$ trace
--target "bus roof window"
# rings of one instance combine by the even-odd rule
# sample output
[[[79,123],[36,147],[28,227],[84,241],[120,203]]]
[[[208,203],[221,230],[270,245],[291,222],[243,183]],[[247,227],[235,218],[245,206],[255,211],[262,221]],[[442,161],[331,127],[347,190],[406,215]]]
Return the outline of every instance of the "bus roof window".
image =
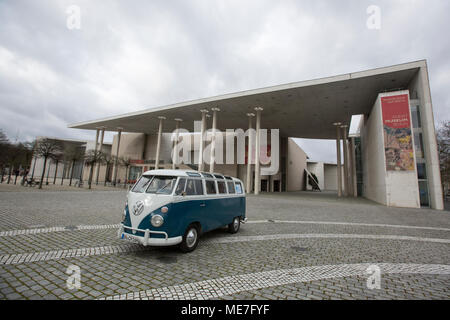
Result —
[[[191,177],[200,177],[202,176],[198,173],[194,172],[186,172],[187,175]]]
[[[202,172],[203,177],[208,178],[213,178],[213,176],[212,175],[208,173]]]

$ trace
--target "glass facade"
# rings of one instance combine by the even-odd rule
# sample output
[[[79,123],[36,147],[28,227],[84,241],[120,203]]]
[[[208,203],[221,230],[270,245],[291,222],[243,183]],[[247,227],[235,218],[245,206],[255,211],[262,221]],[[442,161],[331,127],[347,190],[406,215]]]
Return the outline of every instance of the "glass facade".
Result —
[[[362,152],[361,139],[360,137],[356,137],[354,138],[355,146],[355,165],[356,169],[357,187],[357,194],[358,196],[362,196],[363,188],[363,178],[362,157]]]
[[[416,161],[420,199],[420,203],[422,207],[430,207],[429,199],[428,184],[426,168],[426,162],[423,145],[423,141],[421,121],[419,100],[411,100],[410,103],[411,115],[411,119],[413,128],[414,140],[414,145],[416,157]]]
[[[130,183],[133,183],[133,181],[136,181],[138,177],[142,174],[142,167],[135,166],[131,166],[129,170],[129,173],[128,180],[130,180]]]

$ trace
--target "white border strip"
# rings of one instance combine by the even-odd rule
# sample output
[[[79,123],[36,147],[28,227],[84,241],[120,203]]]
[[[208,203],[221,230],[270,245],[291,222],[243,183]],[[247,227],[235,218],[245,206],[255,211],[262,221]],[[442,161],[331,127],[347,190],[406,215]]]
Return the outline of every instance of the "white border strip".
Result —
[[[0,265],[7,265],[43,261],[63,259],[67,258],[122,253],[128,253],[142,251],[148,247],[132,244],[124,244],[121,245],[97,247],[36,252],[15,254],[9,254],[0,256]],[[399,240],[428,242],[450,244],[450,239],[426,238],[406,236],[388,235],[358,234],[274,234],[272,235],[244,236],[227,237],[205,240],[204,244],[223,244],[239,242],[261,241],[274,240],[305,239],[312,239],[316,238],[327,239],[364,239],[387,240]]]
[[[14,236],[19,235],[32,235],[41,233],[60,232],[83,230],[109,229],[112,228],[119,228],[120,224],[110,224],[106,225],[84,225],[74,226],[74,228],[68,227],[58,227],[40,228],[24,229],[20,230],[0,231],[0,237]]]
[[[450,244],[450,239],[432,238],[417,237],[411,236],[388,235],[366,234],[332,234],[281,234],[265,235],[247,236],[243,236],[225,237],[221,239],[210,241],[216,243],[231,243],[235,242],[258,241],[292,239],[326,238],[353,239],[363,239],[386,240],[404,240],[413,241],[430,242],[439,243]]]
[[[377,227],[393,228],[416,229],[443,231],[450,231],[450,228],[429,227],[419,226],[398,225],[380,224],[357,223],[345,222],[317,221],[300,221],[278,220],[250,220],[245,223],[250,224],[272,223],[293,224],[308,224],[329,225],[352,226]],[[107,225],[83,225],[75,226],[75,228],[59,227],[40,228],[16,230],[0,231],[0,237],[14,236],[19,235],[32,235],[41,233],[60,232],[83,230],[110,229],[108,228],[119,228],[120,224],[109,224]]]
[[[450,231],[450,228],[431,227],[419,226],[398,225],[380,224],[359,223],[345,222],[320,221],[300,221],[278,220],[250,220],[245,223],[255,224],[266,223],[275,223],[298,224],[308,224],[331,225],[355,226],[376,227],[396,228],[415,229],[434,230],[439,231]]]
[[[315,281],[326,279],[356,276],[366,276],[371,275],[366,273],[367,268],[372,265],[377,265],[380,269],[382,274],[429,274],[450,275],[450,266],[437,264],[404,264],[382,263],[362,263],[360,264],[349,264],[335,265],[313,266],[289,269],[283,269],[231,276],[220,278],[159,288],[100,298],[100,300],[126,300],[130,299],[137,300],[159,300],[198,299],[202,300],[207,299],[211,299],[234,294],[245,291],[256,290],[270,287],[286,285],[294,283]]]

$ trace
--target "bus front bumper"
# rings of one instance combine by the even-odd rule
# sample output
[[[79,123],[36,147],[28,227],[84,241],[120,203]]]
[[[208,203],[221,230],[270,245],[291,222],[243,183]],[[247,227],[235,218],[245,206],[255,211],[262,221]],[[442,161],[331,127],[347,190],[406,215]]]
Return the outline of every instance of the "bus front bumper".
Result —
[[[141,244],[145,246],[170,246],[178,244],[182,242],[182,236],[175,237],[169,238],[166,232],[158,231],[152,231],[148,229],[144,230],[135,228],[127,227],[121,224],[118,231],[118,238],[129,241],[135,243]],[[137,231],[144,232],[144,237],[138,236],[133,234],[125,233],[125,229],[137,232]],[[163,234],[165,238],[151,238],[149,234]]]

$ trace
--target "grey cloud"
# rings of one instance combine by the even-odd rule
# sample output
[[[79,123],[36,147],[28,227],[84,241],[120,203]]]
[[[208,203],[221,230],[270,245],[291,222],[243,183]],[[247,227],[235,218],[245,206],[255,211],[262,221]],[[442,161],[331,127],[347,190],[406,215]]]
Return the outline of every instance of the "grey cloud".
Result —
[[[293,0],[279,1],[264,0],[252,1],[132,1],[57,1],[7,0],[0,2],[0,121],[0,126],[12,137],[19,131],[22,139],[43,135],[93,139],[95,133],[67,128],[67,124],[203,97],[379,67],[424,58],[428,60],[436,122],[450,118],[448,88],[450,84],[449,69],[449,44],[444,31],[449,29],[447,14],[450,10],[449,1],[297,1]],[[335,161],[330,142],[299,140],[312,159]],[[366,8],[373,3],[381,7],[382,30],[376,31],[366,29]],[[66,29],[66,8],[73,4],[81,7],[81,30]]]

